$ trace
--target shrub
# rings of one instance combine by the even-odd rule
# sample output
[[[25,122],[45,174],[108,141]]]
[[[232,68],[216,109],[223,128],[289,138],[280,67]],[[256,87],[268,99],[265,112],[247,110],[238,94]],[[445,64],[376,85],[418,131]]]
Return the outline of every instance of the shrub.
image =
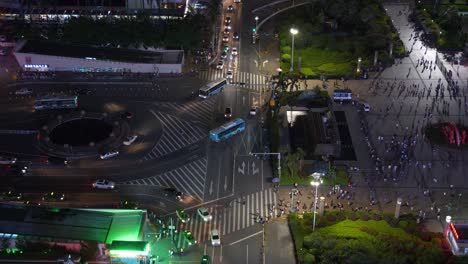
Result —
[[[305,236],[303,240],[303,247],[307,249],[311,249],[313,246],[314,242],[314,238],[312,234]]]
[[[281,48],[281,52],[284,54],[291,54],[291,46],[287,45],[288,46],[284,46]]]
[[[310,253],[307,253],[303,258],[303,259],[302,263],[307,264],[311,264],[316,263],[316,260],[314,255]]]
[[[374,215],[373,218],[375,221],[379,221],[383,218],[379,215]]]
[[[301,69],[301,73],[306,76],[310,77],[317,76],[317,72],[316,74],[311,68],[307,67],[302,67]]]
[[[353,213],[354,214],[350,214],[348,217],[348,219],[353,220],[351,221],[355,221],[359,219],[358,215],[357,215]]]
[[[291,61],[291,55],[289,54],[283,54],[281,57],[283,62],[288,63]]]
[[[363,214],[361,217],[362,220],[364,221],[368,221],[370,219],[368,215],[367,214]]]

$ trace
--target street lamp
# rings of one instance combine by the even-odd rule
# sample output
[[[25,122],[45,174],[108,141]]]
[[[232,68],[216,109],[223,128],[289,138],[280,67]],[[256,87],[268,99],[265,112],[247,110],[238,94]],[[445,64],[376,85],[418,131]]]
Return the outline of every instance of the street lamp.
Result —
[[[309,183],[316,188],[315,193],[314,206],[313,225],[313,232],[315,229],[316,220],[317,208],[318,192],[318,188],[321,183],[322,183],[322,179],[321,178],[322,174],[318,173],[313,173],[312,175],[314,178],[314,180]]]
[[[255,16],[256,27],[255,28],[257,33],[258,27],[258,23],[259,17],[257,16]]]
[[[361,66],[361,61],[362,61],[361,57],[358,58],[357,73],[359,73],[361,69],[360,70]]]
[[[291,64],[290,71],[291,73],[294,69],[293,70],[294,60],[294,44],[295,36],[298,32],[298,30],[294,28],[292,28],[291,27],[290,32],[292,35],[292,47]]]

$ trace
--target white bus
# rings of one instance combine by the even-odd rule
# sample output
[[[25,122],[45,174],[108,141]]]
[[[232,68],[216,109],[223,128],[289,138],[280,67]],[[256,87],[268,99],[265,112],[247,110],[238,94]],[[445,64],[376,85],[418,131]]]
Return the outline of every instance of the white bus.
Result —
[[[34,109],[37,110],[58,109],[73,109],[78,107],[78,97],[76,96],[43,96],[45,97],[40,97],[35,99]]]
[[[207,98],[216,94],[217,94],[222,91],[222,90],[225,86],[227,84],[227,80],[224,78],[210,83],[203,87],[199,89],[199,97],[206,99]]]

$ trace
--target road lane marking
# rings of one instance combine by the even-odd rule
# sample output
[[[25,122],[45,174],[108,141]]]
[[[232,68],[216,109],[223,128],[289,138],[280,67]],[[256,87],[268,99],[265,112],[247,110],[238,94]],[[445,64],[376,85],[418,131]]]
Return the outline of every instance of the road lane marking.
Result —
[[[241,242],[250,238],[258,235],[263,233],[263,231],[259,231],[255,233],[240,239],[229,244],[229,246],[231,246]]]

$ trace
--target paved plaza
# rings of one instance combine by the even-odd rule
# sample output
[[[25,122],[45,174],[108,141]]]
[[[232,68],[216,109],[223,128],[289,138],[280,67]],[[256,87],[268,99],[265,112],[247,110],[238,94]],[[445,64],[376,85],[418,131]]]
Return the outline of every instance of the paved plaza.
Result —
[[[432,123],[451,121],[466,125],[468,112],[467,93],[468,70],[465,66],[454,65],[446,61],[441,53],[424,45],[419,39],[412,24],[408,21],[409,7],[405,5],[395,4],[385,7],[406,48],[410,52],[408,57],[396,60],[394,65],[366,80],[328,81],[327,88],[330,95],[336,87],[351,89],[355,98],[369,103],[372,111],[364,114],[356,105],[334,105],[335,110],[345,111],[357,156],[357,162],[344,162],[349,166],[357,166],[360,171],[350,171],[355,188],[347,187],[334,193],[331,187],[320,187],[318,195],[325,196],[328,210],[339,210],[340,205],[346,210],[352,209],[356,210],[394,213],[397,198],[402,198],[402,213],[413,213],[423,219],[436,219],[443,225],[446,214],[456,219],[467,218],[465,210],[468,206],[466,198],[468,183],[464,176],[467,153],[462,151],[444,149],[432,146],[424,137],[423,128]],[[311,211],[313,207],[314,192],[310,186],[298,187],[304,195],[294,198],[293,207],[297,206],[297,199],[301,201],[299,210]],[[286,213],[291,205],[289,195],[290,187],[282,187],[279,192]],[[318,84],[322,88],[322,82],[315,80],[300,82],[300,89],[311,89]],[[453,71],[452,81],[450,86],[442,71]],[[436,55],[439,61],[436,66]]]

